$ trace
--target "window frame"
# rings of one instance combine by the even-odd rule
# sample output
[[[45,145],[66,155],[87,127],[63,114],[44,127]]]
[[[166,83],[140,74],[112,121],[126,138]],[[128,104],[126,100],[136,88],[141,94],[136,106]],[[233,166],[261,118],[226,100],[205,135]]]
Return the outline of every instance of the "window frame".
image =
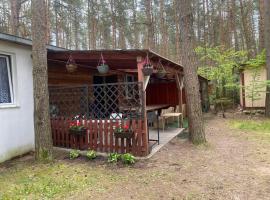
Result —
[[[125,98],[128,99],[133,99],[134,98],[134,94],[132,90],[132,92],[129,91],[129,85],[126,85],[125,90]],[[126,74],[125,77],[125,82],[127,83],[131,83],[135,81],[135,76],[134,75]],[[128,81],[128,78],[131,78],[132,81]],[[132,95],[129,95],[130,94]]]
[[[17,106],[16,89],[16,75],[15,60],[15,55],[11,53],[0,51],[0,57],[1,57],[5,58],[7,62],[8,74],[9,84],[10,94],[11,102],[9,103],[0,103],[0,109],[3,108],[8,108],[17,107],[18,105]]]

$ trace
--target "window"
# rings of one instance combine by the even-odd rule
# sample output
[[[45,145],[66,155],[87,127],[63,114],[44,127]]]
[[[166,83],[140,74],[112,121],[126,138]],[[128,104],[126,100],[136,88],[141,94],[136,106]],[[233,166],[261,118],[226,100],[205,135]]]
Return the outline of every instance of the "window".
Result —
[[[134,90],[134,85],[131,84],[129,85],[130,84],[126,85],[126,90],[125,88],[126,92],[125,90],[126,97],[127,99],[131,99],[134,98],[134,93],[133,88]],[[130,83],[134,82],[135,79],[134,76],[130,75],[126,75],[125,77],[125,81],[128,83]]]
[[[0,105],[3,104],[9,104],[13,103],[13,89],[12,82],[11,61],[10,56],[0,54]]]

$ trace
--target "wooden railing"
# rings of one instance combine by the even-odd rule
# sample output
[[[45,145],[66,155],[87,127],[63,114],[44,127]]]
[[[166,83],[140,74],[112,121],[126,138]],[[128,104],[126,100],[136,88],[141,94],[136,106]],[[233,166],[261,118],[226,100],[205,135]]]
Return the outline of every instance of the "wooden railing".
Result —
[[[124,124],[124,123],[129,125],[130,122],[126,122],[118,120],[109,120],[111,119],[101,120],[95,119],[81,120],[81,122],[87,130],[85,135],[79,136],[69,135],[69,125],[72,119],[66,118],[52,118],[51,121],[53,144],[54,146],[59,147],[77,149],[86,150],[91,149],[100,152],[104,152],[131,153],[137,156],[143,156],[148,154],[146,147],[147,142],[147,133],[144,129],[144,121],[141,119],[133,119],[131,122],[131,126],[134,133],[133,137],[131,139],[121,138],[116,138],[114,135],[114,127],[120,124],[118,123]]]

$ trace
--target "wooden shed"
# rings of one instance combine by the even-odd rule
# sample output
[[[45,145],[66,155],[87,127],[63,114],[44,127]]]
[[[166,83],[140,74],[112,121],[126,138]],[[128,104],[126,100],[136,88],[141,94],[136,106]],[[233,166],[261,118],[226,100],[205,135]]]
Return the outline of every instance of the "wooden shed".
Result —
[[[257,68],[258,69],[251,68],[247,65],[243,65],[241,70],[240,73],[240,106],[241,106],[243,110],[252,109],[263,109],[265,108],[266,88],[267,87],[259,88],[260,92],[256,95],[256,100],[255,98],[252,103],[252,99],[251,97],[252,87],[252,83],[256,82],[258,84],[267,80],[267,78],[266,67],[264,66]],[[254,93],[258,93],[255,91],[254,89]]]
[[[161,110],[171,107],[178,108],[179,112],[183,112],[183,107],[185,100],[183,81],[183,66],[159,55],[151,50],[134,50],[100,50],[78,51],[48,51],[48,77],[50,97],[50,110],[52,122],[53,145],[68,148],[93,149],[102,152],[117,152],[121,153],[130,152],[138,156],[144,156],[149,154],[151,148],[149,147],[148,112],[156,112],[158,120]],[[87,130],[83,136],[75,136],[69,134],[69,123],[75,121],[79,121],[84,125]],[[133,133],[131,137],[116,137],[115,128],[119,127],[128,126]],[[108,67],[108,71],[98,71],[97,66],[104,64]],[[67,66],[70,63],[76,66],[73,72],[67,72]],[[149,75],[142,69],[152,66],[153,73]],[[208,82],[204,79],[200,78],[201,82]]]

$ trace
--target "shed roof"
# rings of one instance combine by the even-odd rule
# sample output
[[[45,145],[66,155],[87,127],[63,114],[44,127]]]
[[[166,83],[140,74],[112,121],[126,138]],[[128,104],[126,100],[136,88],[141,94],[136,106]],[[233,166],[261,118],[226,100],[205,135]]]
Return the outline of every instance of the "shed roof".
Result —
[[[16,36],[4,33],[0,33],[0,40],[6,41],[22,45],[31,46],[32,46],[32,40],[23,38],[21,37]],[[58,50],[58,51],[62,50],[66,50],[66,49],[51,45],[47,45],[47,49],[50,50]]]

